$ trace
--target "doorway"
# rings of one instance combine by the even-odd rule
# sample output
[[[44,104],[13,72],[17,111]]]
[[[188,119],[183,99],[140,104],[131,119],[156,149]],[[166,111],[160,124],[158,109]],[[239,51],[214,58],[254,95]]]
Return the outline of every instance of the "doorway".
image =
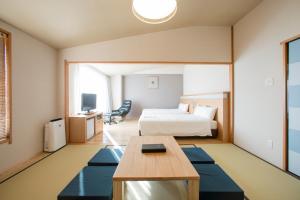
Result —
[[[300,122],[299,124],[300,116],[300,56],[300,37],[299,37],[285,43],[286,65],[286,142],[286,150],[285,148],[286,156],[286,170],[300,177]]]
[[[176,75],[181,74],[182,80],[184,72],[192,78],[185,79],[185,85],[190,85],[186,89],[185,87],[187,95],[192,94],[207,93],[221,91],[226,91],[231,93],[227,96],[232,104],[231,97],[234,91],[230,89],[233,81],[233,74],[232,65],[229,63],[217,63],[173,62],[79,62],[65,61],[65,109],[67,136],[69,138],[69,117],[72,113],[72,107],[74,107],[71,98],[73,98],[72,89],[72,71],[75,65],[87,64],[92,66],[95,69],[99,70],[106,75],[110,77],[112,94],[112,109],[118,108],[118,103],[120,99],[125,98],[133,99],[136,106],[139,99],[135,99],[126,89],[126,84],[133,80],[138,80],[135,78],[146,77],[142,80],[148,80],[148,76],[150,77],[157,76],[160,80],[158,88],[150,92],[154,93],[159,91],[159,89],[163,89],[165,77],[174,77]],[[216,79],[217,80],[212,82],[215,84],[204,84],[200,83],[196,84],[191,84],[191,81],[211,81]],[[148,100],[143,97],[142,102],[144,102],[143,107],[154,107],[148,104]],[[115,84],[116,80],[123,80],[116,82],[121,82],[121,92],[115,86],[120,84]],[[162,106],[160,101],[160,107],[166,108],[172,104],[169,102],[163,102],[167,104]],[[195,79],[199,73],[201,68],[201,74],[207,74],[201,78]],[[166,93],[170,96],[169,92],[173,92],[174,86],[171,91],[169,88]],[[233,135],[232,131],[228,139],[232,141]],[[115,79],[115,77],[120,75],[122,75],[121,79]],[[175,99],[179,100],[180,95],[175,98],[171,98],[171,100]],[[212,76],[214,79],[208,79],[208,76]],[[178,102],[173,105],[173,107],[178,106]],[[210,86],[209,88],[204,88],[205,85]],[[135,91],[135,95],[141,93]],[[136,83],[135,85],[144,85]],[[132,111],[137,110],[135,107]],[[162,75],[161,79],[158,75]],[[232,112],[228,114],[232,116]],[[76,110],[74,114],[78,113]],[[155,105],[159,105],[156,102]],[[131,114],[135,114],[133,111]],[[232,119],[232,117],[227,118]],[[142,82],[146,83],[147,81]],[[222,87],[220,91],[220,87]]]

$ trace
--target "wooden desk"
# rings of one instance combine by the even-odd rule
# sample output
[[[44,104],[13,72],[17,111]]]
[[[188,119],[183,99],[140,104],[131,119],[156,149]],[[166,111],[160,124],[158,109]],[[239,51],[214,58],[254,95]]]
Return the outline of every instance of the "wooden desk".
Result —
[[[122,182],[127,181],[137,181],[146,180],[153,181],[176,180],[188,180],[188,200],[199,200],[199,185],[200,177],[173,137],[171,136],[138,136],[136,137],[132,137],[129,142],[124,154],[113,176],[113,196],[114,200],[122,200],[123,194]],[[150,153],[144,154],[141,152],[142,144],[157,144],[162,143],[166,146],[167,152],[165,153]]]
[[[87,115],[79,114],[81,115],[73,115],[69,117],[69,128],[70,132],[69,139],[70,143],[84,143],[88,140],[87,135],[87,121],[89,120],[93,120],[94,124],[94,131],[93,135],[103,132],[103,114],[98,112],[99,113],[95,113]]]

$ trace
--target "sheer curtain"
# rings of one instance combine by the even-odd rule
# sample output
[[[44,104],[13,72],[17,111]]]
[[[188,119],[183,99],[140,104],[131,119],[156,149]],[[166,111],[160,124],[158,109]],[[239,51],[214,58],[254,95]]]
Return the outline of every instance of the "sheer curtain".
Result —
[[[79,72],[80,68],[79,64],[71,64],[69,67],[69,111],[72,116],[81,112],[81,97],[80,78],[80,74]]]
[[[91,65],[85,64],[78,64],[70,67],[70,114],[78,114],[81,110],[81,93],[92,93],[97,95],[96,111],[107,112],[111,112],[112,102],[111,97],[111,93],[110,78]]]

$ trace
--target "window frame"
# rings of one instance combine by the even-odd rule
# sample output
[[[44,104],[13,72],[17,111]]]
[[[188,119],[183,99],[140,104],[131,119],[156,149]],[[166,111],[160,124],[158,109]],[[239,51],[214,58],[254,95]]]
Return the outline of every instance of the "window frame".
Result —
[[[12,68],[12,47],[11,42],[12,44],[12,34],[9,32],[5,30],[0,27],[0,32],[1,32],[7,35],[7,39],[5,44],[6,48],[6,52],[7,58],[6,60],[7,64],[7,70],[8,90],[8,95],[9,101],[8,99],[9,113],[9,121],[10,125],[9,130],[7,134],[7,137],[5,138],[0,139],[0,144],[9,143],[7,144],[12,144]]]

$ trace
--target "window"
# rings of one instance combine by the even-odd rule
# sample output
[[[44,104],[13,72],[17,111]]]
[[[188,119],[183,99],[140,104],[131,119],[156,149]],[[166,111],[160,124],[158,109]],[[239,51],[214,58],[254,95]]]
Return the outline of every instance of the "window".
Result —
[[[96,111],[100,111],[106,113],[111,111],[111,103],[110,82],[110,78],[97,69],[97,67],[91,64],[87,64],[81,63],[83,64],[74,64],[70,65],[70,71],[69,75],[70,79],[70,87],[69,94],[70,98],[69,107],[70,113],[71,115],[76,114],[82,112],[81,107],[81,97],[82,93],[89,93],[97,95]]]
[[[11,137],[11,48],[11,34],[8,32],[1,29],[0,30],[0,143],[10,143],[12,142]]]

